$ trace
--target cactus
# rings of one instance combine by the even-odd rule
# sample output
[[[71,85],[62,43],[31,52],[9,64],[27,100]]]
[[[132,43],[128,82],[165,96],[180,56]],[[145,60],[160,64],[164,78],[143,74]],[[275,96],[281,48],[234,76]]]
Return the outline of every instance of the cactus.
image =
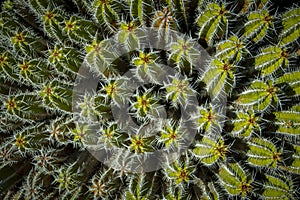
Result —
[[[201,161],[202,162],[207,165],[210,165],[217,162],[219,158],[220,159],[224,159],[228,150],[226,145],[224,145],[224,141],[222,138],[218,138],[218,140],[209,138],[206,136],[204,136],[201,141],[201,143],[195,145],[195,149],[192,150],[197,158],[198,156]]]
[[[259,116],[255,116],[255,112],[252,110],[247,110],[247,112],[243,111],[237,111],[236,114],[237,118],[233,120],[233,126],[234,126],[231,132],[231,134],[232,134],[237,137],[242,137],[249,138],[252,134],[253,133],[260,133],[260,127],[259,122],[260,118]]]
[[[266,83],[260,80],[256,80],[251,83],[251,84],[248,90],[244,91],[239,97],[236,102],[238,106],[239,105],[246,107],[250,107],[257,111],[262,111],[267,109],[272,106],[277,107],[280,102],[279,101],[279,97],[278,97],[280,90],[278,87],[274,86],[272,80],[267,80]]]
[[[219,181],[223,184],[226,191],[232,196],[236,196],[238,195],[243,198],[251,193],[253,189],[251,185],[252,181],[253,183],[252,177],[248,175],[246,171],[243,170],[241,166],[237,163],[232,163],[225,165],[221,165],[220,169],[219,170]]]
[[[218,44],[217,49],[218,53],[217,51],[216,57],[222,59],[220,60],[225,59],[229,60],[233,62],[237,62],[239,61],[247,55],[248,51],[244,43],[235,35],[223,41]]]
[[[279,174],[269,175],[271,174],[266,174],[266,178],[267,180],[265,183],[265,187],[263,192],[262,195],[265,199],[271,199],[282,198],[286,199],[293,198],[293,194],[295,193],[295,189],[293,187],[293,182],[290,177],[286,177],[283,181],[283,176]]]
[[[262,53],[255,58],[255,67],[256,69],[260,69],[261,75],[261,77],[266,77],[264,76],[270,75],[276,72],[278,68],[284,68],[289,65],[288,56],[288,54],[286,50],[276,47],[270,46],[272,47],[268,47],[262,50]]]
[[[230,11],[227,10],[224,4],[219,5],[218,3],[209,3],[205,11],[199,15],[199,18],[197,19],[197,23],[200,28],[199,35],[200,38],[205,39],[206,42],[210,45],[212,45],[214,41],[218,41],[218,39],[222,38],[224,34],[227,35],[228,29],[228,21],[229,21],[228,17],[230,17]]]
[[[273,21],[275,16],[271,16],[268,10],[264,9],[263,9],[249,13],[247,21],[244,28],[244,32],[242,37],[243,37],[247,40],[253,40],[254,42],[258,42],[262,40],[267,34],[274,25]]]
[[[267,140],[253,137],[248,143],[249,147],[249,151],[247,152],[248,160],[247,160],[249,163],[258,167],[261,166],[265,166],[270,168],[275,167],[277,166],[278,162],[280,162],[282,158],[281,157],[282,152],[279,150],[277,150],[275,145],[271,142]]]
[[[300,48],[299,44],[300,28],[300,5],[298,1],[240,0],[117,0],[6,0],[1,3],[0,24],[0,199],[91,199],[168,200],[183,199],[299,199],[300,163],[300,70]]]
[[[299,40],[299,8],[294,8],[296,9],[292,9],[283,14],[282,21],[283,26],[283,30],[280,35],[280,44],[281,46],[285,46],[291,43],[296,42]]]

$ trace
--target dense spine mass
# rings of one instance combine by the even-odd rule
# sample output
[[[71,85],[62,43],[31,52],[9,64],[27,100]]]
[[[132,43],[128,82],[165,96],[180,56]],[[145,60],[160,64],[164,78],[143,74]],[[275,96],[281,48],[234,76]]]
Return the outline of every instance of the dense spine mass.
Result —
[[[6,0],[1,4],[0,25],[0,199],[121,199],[132,200],[151,199],[155,200],[198,199],[299,199],[300,167],[300,58],[300,8],[298,4],[264,0],[120,0]],[[128,169],[121,153],[113,156],[111,162],[121,170],[106,166],[91,155],[85,147],[91,133],[90,125],[77,121],[78,117],[89,122],[97,121],[98,129],[93,135],[105,151],[111,148],[123,148],[132,157],[162,149],[168,152],[185,150],[175,162],[165,162],[161,169],[150,172],[133,173]],[[99,81],[97,88],[91,93],[82,94],[81,102],[73,106],[74,90],[83,62]],[[143,48],[139,31],[144,31],[147,26],[157,31],[155,42],[165,45],[167,49]],[[126,102],[128,115],[137,126],[146,128],[124,129],[124,122],[113,115],[112,107],[120,107]],[[147,80],[148,83],[129,91],[127,72],[137,81]],[[200,51],[195,47],[195,43],[202,46],[209,55],[206,59],[199,62]],[[181,118],[182,110],[193,107],[193,113],[187,113],[188,122]],[[186,150],[185,142],[190,136],[190,130],[195,131],[195,137]],[[173,30],[182,33],[179,39],[169,38]],[[162,63],[172,69],[170,75],[162,71]],[[110,42],[110,37],[116,37],[114,47]],[[113,50],[117,46],[121,48],[120,52]]]

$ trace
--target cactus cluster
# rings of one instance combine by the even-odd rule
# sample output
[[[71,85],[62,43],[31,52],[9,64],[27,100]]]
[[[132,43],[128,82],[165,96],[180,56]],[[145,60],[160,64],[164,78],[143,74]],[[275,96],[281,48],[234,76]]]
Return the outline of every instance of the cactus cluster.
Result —
[[[299,1],[284,2],[265,0],[96,0],[6,0],[1,4],[0,27],[0,199],[119,199],[134,200],[215,199],[299,199],[300,171],[300,13]],[[138,157],[162,150],[166,153],[160,155],[178,154],[175,160],[166,156],[158,169],[134,172],[137,163],[126,163],[126,158]],[[82,76],[80,70],[84,64],[95,77],[97,84],[94,91],[82,93],[74,104],[74,90]],[[111,165],[99,161],[86,146],[92,142],[100,150],[120,149],[107,159]],[[154,29],[153,38],[141,37],[148,28]],[[125,115],[115,116],[114,108],[125,108]],[[149,48],[145,48],[143,41],[158,42]],[[208,56],[202,61],[202,53],[197,45],[203,47]],[[175,39],[171,37],[174,32],[182,33]],[[135,126],[127,128],[129,118]],[[144,84],[137,85],[129,83],[137,81]]]

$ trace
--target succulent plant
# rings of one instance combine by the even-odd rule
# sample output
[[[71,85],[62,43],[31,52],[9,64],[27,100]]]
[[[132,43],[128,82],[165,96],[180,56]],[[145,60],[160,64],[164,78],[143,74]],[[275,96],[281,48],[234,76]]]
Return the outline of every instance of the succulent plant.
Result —
[[[122,0],[118,1],[108,0],[6,0],[1,4],[0,27],[0,199],[126,199],[130,200],[155,199],[299,199],[300,165],[300,8],[299,1],[237,0]],[[81,88],[82,80],[90,81]]]

